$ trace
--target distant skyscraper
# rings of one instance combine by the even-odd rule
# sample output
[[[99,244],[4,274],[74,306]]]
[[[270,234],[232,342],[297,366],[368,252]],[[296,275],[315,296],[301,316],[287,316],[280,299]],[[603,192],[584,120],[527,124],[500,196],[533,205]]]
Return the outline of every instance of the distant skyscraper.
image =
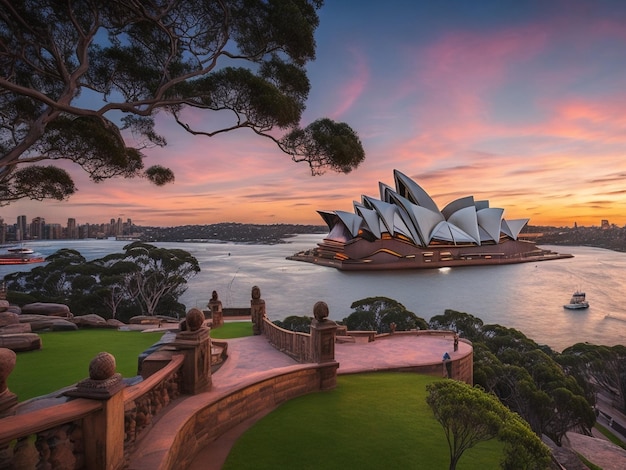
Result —
[[[16,241],[21,241],[27,238],[27,220],[26,215],[21,215],[17,217],[16,234]]]
[[[7,227],[5,223],[3,218],[0,217],[0,244],[4,244],[6,243],[6,239]]]
[[[601,229],[605,230],[610,228],[610,225],[608,220],[604,219],[601,222]]]
[[[38,239],[40,240],[45,238],[44,230],[45,226],[45,219],[41,217],[34,217],[30,225],[30,239]]]
[[[68,218],[67,227],[67,238],[70,239],[74,239],[78,238],[78,232],[76,224],[76,219],[74,218]]]

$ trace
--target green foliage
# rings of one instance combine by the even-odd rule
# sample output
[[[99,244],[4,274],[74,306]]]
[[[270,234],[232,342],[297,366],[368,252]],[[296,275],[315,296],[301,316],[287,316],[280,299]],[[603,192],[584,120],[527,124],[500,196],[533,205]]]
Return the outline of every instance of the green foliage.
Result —
[[[348,173],[365,159],[359,136],[346,124],[320,118],[302,130],[299,126],[310,89],[305,65],[315,58],[315,31],[319,24],[317,12],[323,2],[319,0],[257,0],[208,2],[204,0],[176,0],[152,3],[148,9],[143,3],[120,0],[84,0],[80,2],[60,2],[53,0],[36,0],[11,4],[0,17],[0,85],[4,93],[0,94],[0,206],[23,198],[64,200],[76,191],[73,180],[60,160],[68,160],[84,170],[95,183],[114,177],[144,177],[158,186],[174,181],[173,171],[159,165],[144,169],[144,148],[167,145],[166,139],[155,132],[155,118],[159,112],[165,113],[190,134],[209,136],[244,128],[271,140],[296,162],[307,161],[313,175],[329,170]],[[188,119],[191,110],[217,113],[225,119]],[[92,99],[81,99],[81,91],[88,90]],[[277,136],[277,129],[285,131],[285,137]],[[32,164],[47,160],[52,165]]]
[[[538,435],[545,434],[559,446],[567,430],[576,429],[586,434],[590,434],[595,418],[587,392],[574,377],[568,375],[561,365],[556,362],[557,354],[548,348],[537,344],[518,330],[504,327],[500,325],[484,325],[480,319],[469,314],[447,310],[444,315],[433,317],[430,322],[431,327],[456,330],[462,337],[467,333],[472,340],[474,349],[474,382],[489,392],[493,393],[508,407],[528,422],[532,430]]]
[[[337,379],[337,387],[333,390],[311,394],[288,401],[257,422],[237,440],[224,465],[223,469],[327,469],[445,469],[448,463],[448,450],[443,431],[426,404],[426,385],[438,379],[428,376],[406,373],[381,372],[379,373],[339,375]],[[465,460],[459,467],[468,470],[495,469],[503,457],[503,444],[495,440],[479,444],[468,451]]]
[[[44,266],[39,266],[28,272],[16,272],[4,277],[10,298],[15,298],[18,292],[24,292],[37,301],[67,304],[74,315],[97,314],[105,318],[117,318],[124,321],[139,314],[172,316],[178,318],[185,315],[185,306],[177,301],[187,288],[187,281],[200,271],[199,263],[191,254],[183,250],[159,248],[149,244],[137,242],[124,246],[125,253],[116,253],[88,262],[75,250],[62,249],[47,258],[48,263]]]
[[[450,458],[450,470],[455,469],[463,453],[481,442],[490,440],[496,437],[505,442],[505,450],[504,469],[545,469],[550,461],[550,451],[519,416],[513,413],[500,402],[495,395],[489,394],[478,388],[454,380],[445,380],[428,384],[426,401],[431,408],[437,421],[442,425],[448,443]]]
[[[610,347],[583,343],[578,343],[565,349],[558,358],[559,363],[563,365],[569,373],[578,379],[580,383],[593,384],[595,393],[608,390],[612,392],[620,410],[626,413],[626,346],[618,345]]]
[[[37,302],[38,298],[28,293],[19,292],[15,291],[7,291],[7,299],[9,303],[13,305],[22,306],[27,304]]]
[[[425,320],[419,317],[412,312],[408,311],[402,304],[394,300],[384,297],[370,297],[353,302],[351,306],[355,311],[341,321],[349,330],[377,331],[379,333],[386,333],[390,331],[390,324],[395,322],[397,331],[406,331],[416,329],[427,329],[428,325]]]
[[[433,316],[429,322],[429,328],[436,330],[448,330],[456,332],[461,336],[473,342],[482,339],[482,330],[483,324],[482,320],[470,314],[455,311],[450,309],[446,309],[443,315]]]
[[[283,321],[277,320],[272,322],[281,328],[292,331],[296,332],[309,333],[312,320],[312,317],[306,316],[287,316]]]

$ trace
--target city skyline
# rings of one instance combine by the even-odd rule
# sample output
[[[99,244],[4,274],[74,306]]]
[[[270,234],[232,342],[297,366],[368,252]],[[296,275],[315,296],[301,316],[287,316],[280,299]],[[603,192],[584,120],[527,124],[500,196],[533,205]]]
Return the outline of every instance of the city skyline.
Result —
[[[622,105],[626,100],[626,3],[610,1],[553,1],[412,2],[399,0],[385,3],[363,1],[357,11],[348,4],[327,3],[320,11],[320,26],[316,32],[317,60],[307,66],[312,87],[303,124],[324,116],[348,123],[361,136],[367,160],[349,175],[328,174],[311,178],[307,165],[294,163],[270,142],[243,130],[212,138],[188,135],[164,115],[157,116],[158,130],[167,138],[169,146],[147,150],[147,165],[160,164],[173,168],[177,182],[157,189],[144,180],[113,180],[93,185],[82,172],[73,171],[79,191],[66,202],[22,201],[0,208],[0,214],[8,224],[23,214],[65,224],[69,213],[80,223],[97,223],[114,218],[130,219],[139,226],[203,225],[221,222],[321,224],[316,210],[352,210],[354,195],[369,194],[379,181],[390,185],[392,169],[399,169],[423,187],[440,207],[467,194],[490,201],[492,207],[505,207],[507,219],[530,217],[529,225],[598,225],[603,218],[619,226],[626,224],[626,189],[621,185],[626,173],[623,155],[626,145]],[[211,117],[198,113],[190,117],[204,120]]]

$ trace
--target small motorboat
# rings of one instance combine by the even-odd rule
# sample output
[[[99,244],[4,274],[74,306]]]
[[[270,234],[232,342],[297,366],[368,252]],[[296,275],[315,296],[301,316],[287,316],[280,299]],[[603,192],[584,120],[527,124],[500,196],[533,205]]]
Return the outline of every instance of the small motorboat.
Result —
[[[583,292],[579,290],[575,291],[570,300],[569,304],[562,305],[564,308],[572,310],[585,309],[589,307],[589,303],[586,299],[586,294]]]

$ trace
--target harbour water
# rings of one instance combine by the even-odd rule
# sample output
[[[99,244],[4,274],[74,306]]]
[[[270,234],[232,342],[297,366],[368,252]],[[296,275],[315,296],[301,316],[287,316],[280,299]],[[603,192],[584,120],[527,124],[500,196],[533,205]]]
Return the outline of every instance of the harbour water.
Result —
[[[254,245],[227,243],[157,243],[158,246],[182,248],[194,255],[200,263],[202,271],[189,282],[188,289],[180,300],[188,307],[205,307],[213,290],[217,291],[225,307],[249,307],[251,287],[258,285],[266,302],[268,315],[273,321],[291,315],[311,315],[314,303],[323,299],[329,306],[331,319],[341,320],[351,313],[350,303],[368,297],[384,296],[399,301],[409,310],[427,320],[450,309],[469,313],[482,319],[485,324],[496,323],[519,330],[539,343],[559,351],[580,341],[607,345],[626,344],[626,254],[592,247],[545,247],[556,251],[575,255],[568,259],[500,266],[467,267],[448,269],[378,272],[342,272],[335,269],[284,259],[293,253],[313,247],[324,237],[320,234],[299,236],[289,239],[289,243],[276,245]],[[30,242],[26,245],[47,256],[61,248],[77,249],[88,261],[121,250],[128,242],[109,240],[61,240]],[[563,306],[577,289],[584,290],[591,305],[589,309],[578,311],[565,310]],[[11,272],[32,270],[36,265],[0,266],[0,278]]]

